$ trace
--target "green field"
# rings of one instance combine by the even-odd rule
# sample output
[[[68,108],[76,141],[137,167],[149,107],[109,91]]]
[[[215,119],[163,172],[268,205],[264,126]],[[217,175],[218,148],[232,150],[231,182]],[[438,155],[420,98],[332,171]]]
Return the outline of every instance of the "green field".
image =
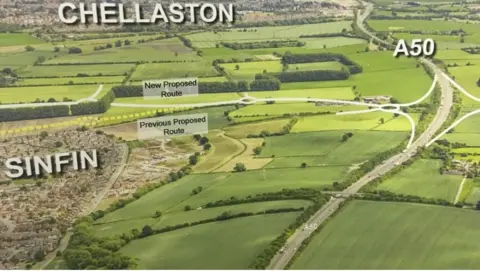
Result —
[[[253,170],[240,173],[221,173],[193,174],[155,190],[147,194],[138,200],[131,203],[124,207],[106,215],[99,222],[110,222],[122,220],[149,218],[153,213],[151,206],[156,206],[155,209],[165,214],[179,212],[183,212],[185,206],[188,205],[195,209],[208,203],[224,199],[228,199],[233,196],[240,198],[261,193],[282,191],[282,189],[305,188],[319,188],[337,181],[341,181],[346,168],[337,166],[338,167],[304,168],[300,174],[298,169],[287,169]],[[192,190],[199,186],[203,186],[203,191],[196,195],[191,195]]]
[[[318,70],[340,70],[343,66],[341,63],[333,61],[329,62],[319,62],[307,63],[293,64],[289,65],[289,70],[293,71],[297,70],[301,71]]]
[[[147,64],[139,65],[134,73],[131,78],[131,80],[146,80],[153,79],[157,80],[181,77],[202,77],[215,76],[219,75],[217,71],[211,64],[204,61],[197,62],[165,63],[159,63]]]
[[[353,137],[346,142],[341,141],[343,134],[351,131],[333,131],[300,133],[290,134],[279,137],[269,137],[265,139],[266,144],[261,153],[260,157],[275,157],[273,161],[266,168],[276,168],[293,167],[298,168],[303,161],[309,166],[344,165],[352,166],[352,164],[361,163],[371,158],[377,154],[393,148],[400,144],[406,137],[406,133],[400,132],[366,131],[353,131]]]
[[[22,87],[0,88],[0,101],[5,104],[6,103],[31,102],[35,101],[38,97],[38,99],[47,101],[49,98],[53,98],[57,101],[63,101],[64,97],[75,100],[78,100],[82,98],[86,98],[95,93],[99,86],[97,85],[69,85],[67,86],[51,86],[29,87]],[[110,87],[105,84],[103,91],[104,91]]]
[[[74,77],[52,78],[39,78],[21,79],[16,83],[23,86],[36,85],[61,85],[68,84],[71,82],[74,84],[85,84],[83,83],[101,84],[116,83],[120,84],[124,78],[123,76],[90,76],[88,77]]]
[[[338,87],[336,88],[328,88],[306,89],[287,90],[271,91],[259,91],[249,92],[249,96],[252,96],[256,98],[317,98],[330,99],[349,100],[353,100],[355,96],[350,88],[346,87]]]
[[[279,60],[275,60],[271,61],[252,62],[236,63],[231,63],[219,64],[226,70],[228,75],[233,79],[238,80],[253,80],[256,74],[261,74],[265,72],[274,73],[278,72],[282,72],[283,66]],[[287,71],[297,71],[320,70],[339,70],[344,66],[338,62],[317,62],[313,63],[290,64]]]
[[[77,55],[72,55],[72,54],[47,61],[48,64],[63,63],[94,63],[111,62],[142,61],[167,61],[202,60],[189,48],[184,46],[176,37],[172,39],[148,42],[140,44],[133,44],[128,46],[97,51],[83,52],[83,54]],[[179,55],[175,55],[176,52]]]
[[[475,115],[468,118],[455,127],[453,133],[449,133],[443,136],[442,139],[446,139],[451,142],[455,142],[464,143],[470,146],[480,146],[480,141],[479,143],[478,138],[480,131],[480,115]]]
[[[144,97],[139,97],[119,98],[115,99],[115,103],[141,104],[153,104],[164,105],[169,104],[173,105],[178,104],[188,104],[205,103],[212,102],[231,101],[238,100],[242,98],[240,94],[234,93],[216,93],[212,94],[202,94],[198,96],[187,96],[179,97],[164,99],[144,99]]]
[[[479,249],[477,240],[480,236],[480,218],[475,211],[448,207],[404,203],[357,201],[353,201],[332,220],[327,223],[324,229],[315,235],[307,247],[293,263],[291,269],[473,269],[480,264],[480,260],[477,256]]]
[[[261,74],[264,70],[268,72],[282,72],[282,66],[280,61],[264,61],[260,62],[256,62],[234,63],[230,63],[220,64],[221,67],[225,68],[226,72],[232,79],[239,80],[253,80],[256,74]],[[238,65],[239,69],[237,71],[236,67]]]
[[[369,112],[369,113],[342,115],[323,115],[300,118],[296,125],[293,127],[292,132],[328,131],[329,130],[343,130],[347,129],[352,130],[370,130],[393,131],[411,131],[411,125],[407,118],[402,116],[394,117],[393,114],[384,112]],[[417,114],[410,114],[413,119],[417,121],[420,116]],[[384,124],[379,120],[384,119]]]
[[[378,31],[406,30],[415,30],[430,31],[434,32],[440,30],[457,30],[461,28],[466,32],[472,34],[476,34],[480,33],[480,24],[473,24],[463,23],[451,21],[443,21],[411,20],[369,20],[368,23],[372,28]],[[480,38],[480,36],[475,35],[477,39]]]
[[[61,55],[61,53],[54,53],[53,50],[34,50],[36,51],[26,52],[3,53],[2,54],[0,50],[0,69],[6,68],[10,68],[15,69],[29,65],[32,65],[41,55],[47,59],[52,57],[56,55]]]
[[[442,164],[441,160],[424,160],[419,160],[409,167],[403,170],[391,178],[381,183],[377,188],[380,190],[385,190],[397,193],[419,196],[427,198],[444,199],[453,202],[463,176],[455,175],[440,174],[439,170]]]
[[[283,201],[275,201],[254,203],[250,203],[235,205],[187,211],[181,211],[170,213],[165,213],[159,218],[145,217],[147,218],[138,218],[106,223],[103,223],[103,220],[99,220],[94,226],[94,234],[98,236],[113,236],[128,232],[132,229],[141,229],[144,225],[148,225],[155,229],[163,228],[168,226],[172,226],[185,223],[189,223],[214,218],[225,212],[237,213],[246,212],[261,212],[269,209],[288,208],[295,208],[306,207],[310,205],[310,202],[301,200],[287,200]],[[152,216],[155,211],[156,210],[152,209]]]
[[[288,213],[241,218],[228,221],[196,226],[150,237],[132,242],[120,250],[120,252],[133,257],[139,258],[139,264],[138,268],[143,269],[247,269],[249,265],[268,245],[272,241],[300,214],[297,213]]]
[[[22,45],[24,46],[29,45],[33,45],[41,43],[43,43],[43,41],[36,38],[32,36],[27,33],[0,33],[0,46],[7,46]]]
[[[263,115],[274,116],[281,116],[284,114],[297,114],[311,112],[331,112],[355,110],[359,110],[365,108],[358,106],[318,106],[314,103],[309,103],[305,102],[297,103],[292,102],[292,103],[259,104],[257,104],[243,107],[230,113],[229,116],[235,118],[235,121],[241,121],[242,117],[249,116]],[[254,96],[255,92],[250,94]]]
[[[258,135],[263,131],[267,131],[270,133],[281,132],[283,127],[289,123],[291,119],[277,119],[279,120],[274,120],[259,122],[248,124],[236,125],[230,126],[225,128],[227,135],[236,138],[246,138],[249,134]]]
[[[244,40],[253,41],[257,40],[257,41],[277,39],[282,39],[295,38],[301,35],[308,35],[326,33],[339,33],[344,29],[351,30],[351,22],[347,21],[340,21],[338,22],[333,22],[317,24],[312,24],[288,26],[259,27],[253,28],[246,28],[246,32],[241,29],[232,29],[226,32],[205,32],[188,35],[186,37],[191,40],[194,46],[201,48],[213,48],[221,41],[240,41]]]
[[[354,38],[338,37],[332,37],[328,38],[302,38],[298,40],[302,41],[307,43],[306,44],[305,48],[309,49],[313,49],[328,48],[345,46],[349,45],[362,44],[366,44],[366,41],[361,39]]]
[[[18,71],[18,75],[22,77],[51,77],[55,76],[62,77],[74,77],[81,73],[86,74],[91,76],[106,75],[123,75],[132,68],[135,66],[132,64],[122,64],[108,65],[72,65],[50,66],[30,66],[25,68]]]

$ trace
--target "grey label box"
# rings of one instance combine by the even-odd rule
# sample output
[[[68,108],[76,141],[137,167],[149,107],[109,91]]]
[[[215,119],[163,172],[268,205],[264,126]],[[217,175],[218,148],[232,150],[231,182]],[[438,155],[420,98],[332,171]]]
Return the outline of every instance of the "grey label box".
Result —
[[[204,134],[208,133],[208,114],[204,113],[199,114],[194,114],[175,116],[170,116],[137,120],[137,129],[138,139],[140,140],[156,138],[169,138],[177,136],[200,134]]]
[[[198,85],[199,83],[198,78],[178,78],[176,79],[151,80],[142,81],[143,93],[144,99],[160,99],[175,98],[187,96],[199,96]]]

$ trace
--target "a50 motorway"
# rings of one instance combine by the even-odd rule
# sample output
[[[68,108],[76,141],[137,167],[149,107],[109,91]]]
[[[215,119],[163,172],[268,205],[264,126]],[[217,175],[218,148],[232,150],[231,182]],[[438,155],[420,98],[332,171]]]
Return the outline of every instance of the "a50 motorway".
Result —
[[[344,190],[343,193],[350,194],[356,193],[365,185],[374,179],[385,174],[391,170],[396,166],[408,160],[416,151],[418,147],[425,146],[442,125],[447,119],[452,105],[453,97],[453,91],[450,86],[448,81],[444,77],[439,75],[443,72],[428,59],[421,60],[430,67],[434,71],[437,76],[439,85],[440,85],[442,94],[441,99],[441,104],[433,120],[429,125],[427,129],[423,132],[406,152],[401,153],[391,157],[378,166],[362,178]],[[315,227],[304,227],[296,230],[292,236],[287,241],[283,250],[275,255],[268,268],[276,270],[284,269],[291,259],[303,241],[309,237],[315,229]],[[309,225],[319,225],[323,222],[338,209],[341,203],[346,200],[343,198],[333,198],[311,217],[306,224]],[[364,21],[373,9],[373,5],[369,3],[363,3],[366,8],[363,13],[359,12],[357,18],[357,24],[359,28],[373,39],[384,44],[389,44],[380,39],[366,29],[364,25]]]

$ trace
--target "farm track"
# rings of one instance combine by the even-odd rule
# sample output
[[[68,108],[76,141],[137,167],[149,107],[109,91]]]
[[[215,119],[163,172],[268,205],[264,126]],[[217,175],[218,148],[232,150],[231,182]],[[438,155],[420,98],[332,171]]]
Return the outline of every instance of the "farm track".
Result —
[[[341,192],[352,194],[357,193],[362,187],[378,177],[385,174],[391,170],[396,166],[408,160],[416,151],[417,147],[425,146],[430,140],[434,133],[441,128],[442,124],[447,120],[453,100],[453,91],[444,76],[438,76],[442,73],[429,59],[422,59],[435,73],[440,85],[442,93],[442,103],[434,118],[424,133],[420,135],[410,148],[407,148],[406,152],[395,155],[386,160],[359,180]],[[315,227],[302,230],[298,228],[287,241],[285,246],[283,252],[277,252],[267,269],[284,269],[291,260],[300,245],[314,232]],[[334,214],[345,200],[344,198],[333,198],[318,211],[307,221],[306,225],[319,225],[325,222],[327,218]],[[374,39],[384,44],[388,44],[371,33],[364,27],[364,22],[373,9],[373,5],[369,3],[363,3],[366,7],[365,11],[362,15],[359,10],[357,18],[357,24],[360,29]]]

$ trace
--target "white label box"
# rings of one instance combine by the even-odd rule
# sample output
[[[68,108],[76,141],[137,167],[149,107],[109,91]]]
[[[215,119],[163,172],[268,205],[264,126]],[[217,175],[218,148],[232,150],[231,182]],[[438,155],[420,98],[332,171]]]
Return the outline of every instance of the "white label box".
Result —
[[[137,120],[137,131],[138,139],[141,140],[157,138],[169,138],[177,136],[200,134],[204,134],[208,133],[208,114],[204,113],[199,114],[194,114],[173,116],[169,116]]]
[[[198,86],[199,82],[198,78],[178,78],[176,79],[150,80],[142,81],[143,93],[144,99],[162,99],[175,98],[187,96],[198,96],[199,94]]]

